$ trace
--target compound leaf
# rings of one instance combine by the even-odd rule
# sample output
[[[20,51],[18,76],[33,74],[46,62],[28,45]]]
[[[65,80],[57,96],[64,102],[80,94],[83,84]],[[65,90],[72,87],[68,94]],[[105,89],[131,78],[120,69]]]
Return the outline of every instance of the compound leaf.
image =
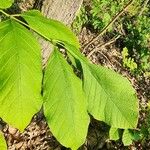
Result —
[[[74,150],[75,150],[79,147],[84,143],[86,138],[89,121],[89,117],[87,111],[87,105],[82,88],[82,83],[80,79],[75,75],[71,67],[65,60],[57,50],[54,50],[54,51],[49,61],[47,68],[45,72],[44,83],[44,113],[46,117],[47,121],[52,132],[57,139],[61,144]]]
[[[1,132],[0,130],[0,150],[7,150],[7,147],[5,139],[2,133]]]
[[[15,0],[0,0],[0,8],[5,9],[10,7],[14,1]]]
[[[42,69],[41,58],[40,47],[38,43],[30,32],[24,27],[18,23],[12,20],[8,20],[0,23],[0,80],[0,117],[5,121],[11,125],[21,130],[23,130],[29,123],[32,117],[40,108],[42,104],[41,93]]]
[[[61,22],[51,19],[45,18],[39,11],[35,10],[30,10],[30,11],[23,13],[22,16],[33,29],[45,37],[50,40],[61,41],[69,43],[77,48],[81,47],[79,45],[79,44],[78,40],[71,30],[63,24]]]
[[[105,122],[113,127],[117,128],[121,128],[125,129],[130,128],[136,128],[138,119],[138,103],[135,91],[132,87],[127,79],[118,74],[111,70],[101,66],[97,66],[93,64],[87,63],[82,62],[83,71],[84,79],[84,90],[86,94],[88,102],[88,110],[91,115],[93,115],[94,118]]]

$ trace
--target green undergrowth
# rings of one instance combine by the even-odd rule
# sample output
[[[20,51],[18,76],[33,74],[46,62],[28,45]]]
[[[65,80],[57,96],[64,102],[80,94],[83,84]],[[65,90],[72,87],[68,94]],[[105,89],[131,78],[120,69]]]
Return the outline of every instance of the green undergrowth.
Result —
[[[108,35],[121,35],[120,39],[117,39],[121,41],[121,48],[123,60],[123,66],[127,68],[131,71],[131,73],[137,76],[139,76],[143,74],[145,76],[150,77],[150,22],[150,6],[148,1],[147,5],[144,0],[136,0],[138,1],[133,1],[133,3],[129,6],[128,10],[123,13],[124,14],[108,28],[107,33],[103,36]],[[129,0],[92,0],[91,2],[87,4],[85,0],[85,2],[79,14],[76,18],[75,23],[74,21],[73,26],[78,33],[80,32],[83,27],[86,27],[92,31],[97,34],[101,32],[101,30],[109,24],[113,19],[129,2]],[[126,56],[123,55],[127,52]]]
[[[150,78],[150,1],[148,2],[145,0],[134,0],[132,4],[129,6],[128,10],[123,13],[108,29],[106,33],[103,36],[104,38],[110,35],[115,36],[120,35],[120,37],[117,41],[115,45],[119,48],[122,56],[122,66],[125,68],[133,75],[138,79],[143,77]],[[73,25],[78,34],[80,33],[82,28],[85,27],[97,35],[110,23],[113,19],[129,2],[129,0],[91,0],[90,3],[84,3],[80,12],[75,21]],[[150,140],[150,109],[144,110],[146,114],[144,122],[142,125],[141,129],[131,132],[131,137],[129,133],[126,141],[126,136],[123,143],[130,143],[131,139],[135,141],[140,141],[143,147],[147,140]],[[113,128],[112,133],[118,133]],[[117,139],[116,134],[113,134],[113,137]],[[117,43],[122,43],[118,45]]]

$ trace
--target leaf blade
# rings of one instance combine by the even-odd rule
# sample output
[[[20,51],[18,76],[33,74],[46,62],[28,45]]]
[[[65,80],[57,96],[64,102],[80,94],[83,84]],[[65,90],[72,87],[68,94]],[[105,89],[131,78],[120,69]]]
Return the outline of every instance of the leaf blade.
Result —
[[[0,72],[0,117],[8,123],[15,127],[20,129],[22,131],[29,123],[33,115],[38,112],[42,104],[41,94],[42,68],[40,49],[40,47],[37,42],[29,31],[25,28],[19,24],[11,20],[0,23],[0,54],[1,52],[0,61],[0,67],[1,65]]]
[[[97,66],[93,64],[86,64],[82,63],[84,76],[84,89],[87,96],[88,102],[89,103],[88,110],[91,114],[92,115],[97,119],[105,122],[113,127],[118,128],[128,129],[129,128],[136,128],[138,119],[138,103],[136,95],[134,90],[130,84],[128,80],[111,70],[108,69],[101,66]]]
[[[10,7],[14,1],[15,0],[1,0],[0,3],[0,8],[5,9]]]
[[[74,74],[71,67],[67,64],[62,56],[55,50],[49,62],[47,69],[45,73],[44,84],[44,92],[45,90],[44,97],[45,102],[44,105],[44,112],[51,130],[54,135],[63,146],[69,147],[73,149],[76,149],[84,143],[87,132],[87,130],[89,122],[89,117],[87,113],[86,104],[82,90],[82,87],[81,82]]]
[[[132,144],[133,140],[132,142],[132,133],[129,133],[131,132],[127,129],[125,129],[123,133],[122,141],[123,141],[124,146],[128,146]]]
[[[43,16],[42,15],[39,11],[35,10],[31,10],[31,11],[26,12],[21,15],[35,31],[36,31],[51,41],[52,40],[61,41],[69,43],[73,45],[77,48],[81,47],[78,41],[78,40],[71,30],[62,23],[58,21],[52,19],[48,19]],[[38,24],[34,21],[37,20],[38,22]]]
[[[0,131],[0,149],[3,150],[7,150],[7,147],[5,139],[2,133]]]
[[[109,133],[110,140],[115,140],[115,141],[119,139],[120,138],[119,135],[119,130],[120,129],[116,128],[111,127]]]
[[[83,82],[84,90],[86,94],[88,102],[88,110],[94,118],[105,122],[111,126],[115,128],[126,128],[124,129],[132,128],[136,128],[138,119],[139,112],[138,109],[139,108],[138,101],[134,88],[133,88],[128,80],[117,73],[109,69],[99,66],[92,64],[73,46],[66,43],[65,42],[65,47],[69,53],[81,62],[83,75]]]

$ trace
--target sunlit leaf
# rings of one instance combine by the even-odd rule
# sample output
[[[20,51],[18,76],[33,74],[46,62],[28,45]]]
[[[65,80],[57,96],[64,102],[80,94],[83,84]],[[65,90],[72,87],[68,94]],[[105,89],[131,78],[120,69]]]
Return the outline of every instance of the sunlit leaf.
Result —
[[[1,132],[0,130],[0,150],[7,150],[7,147],[5,139],[2,133]]]
[[[127,129],[125,130],[124,131],[122,139],[124,146],[127,146],[132,144],[132,136],[131,132]]]
[[[138,119],[138,103],[137,98],[135,94],[135,90],[132,87],[128,80],[120,75],[109,69],[105,68],[101,66],[97,66],[93,64],[87,63],[89,64],[86,64],[82,62],[84,78],[84,90],[86,94],[88,102],[88,110],[91,115],[93,115],[94,118],[105,122],[113,127],[118,128],[136,128]]]
[[[119,130],[120,129],[116,128],[111,127],[109,133],[110,140],[118,140],[120,138],[119,135]]]
[[[122,128],[126,129],[131,128],[136,128],[138,119],[138,102],[134,88],[133,88],[128,80],[117,73],[111,70],[104,67],[89,63],[87,59],[82,56],[76,48],[70,45],[66,44],[65,46],[69,53],[73,55],[76,59],[80,60],[83,70],[83,81],[84,91],[85,91],[88,103],[88,110],[91,115],[96,119],[103,121],[115,128]]]
[[[0,117],[5,121],[14,127],[18,128],[22,130],[28,125],[33,115],[38,112],[42,104],[41,93],[42,70],[41,59],[40,46],[34,38],[32,34],[24,27],[16,22],[11,20],[0,23],[0,80]]]
[[[84,143],[86,138],[89,121],[89,117],[87,111],[87,105],[82,88],[82,84],[80,80],[74,73],[71,67],[70,66],[64,59],[59,52],[55,50],[52,55],[49,61],[47,68],[45,72],[44,85],[44,113],[46,117],[46,119],[49,125],[50,129],[56,138],[61,144],[74,150],[75,150],[79,147]]]
[[[5,9],[10,7],[14,1],[15,0],[0,0],[0,8]]]
[[[79,44],[78,40],[71,30],[63,24],[60,22],[52,19],[48,19],[43,16],[39,11],[35,10],[31,10],[31,11],[26,12],[22,14],[22,17],[27,21],[29,25],[39,33],[45,37],[50,40],[61,41],[69,43],[77,48],[81,47],[79,45]]]

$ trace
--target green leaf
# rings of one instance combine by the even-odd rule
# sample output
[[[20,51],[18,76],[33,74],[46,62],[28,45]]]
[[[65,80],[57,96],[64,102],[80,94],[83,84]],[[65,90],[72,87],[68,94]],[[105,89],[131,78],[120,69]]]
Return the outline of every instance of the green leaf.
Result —
[[[5,9],[10,7],[14,1],[15,0],[0,0],[0,8]]]
[[[44,83],[44,113],[46,117],[46,119],[52,132],[56,138],[61,144],[74,150],[75,150],[82,145],[85,141],[87,133],[89,122],[89,117],[87,111],[87,105],[82,88],[82,83],[80,79],[75,75],[71,67],[64,59],[58,51],[54,50],[54,51],[50,59],[47,67],[45,72]]]
[[[110,140],[118,140],[120,138],[119,135],[119,130],[120,129],[116,128],[111,127],[109,133]]]
[[[89,63],[89,61],[73,46],[66,43],[65,43],[64,47],[68,50],[68,52],[81,62],[82,67],[83,69],[84,91],[85,91],[88,103],[88,110],[89,112],[95,119],[106,122],[106,123],[115,128],[121,128],[125,129],[132,128],[136,128],[137,124],[139,111],[138,110],[139,106],[138,105],[138,101],[134,88],[133,88],[128,80],[117,73],[109,69]]]
[[[124,131],[122,139],[124,146],[128,146],[132,144],[132,135],[128,129],[124,130]]]
[[[40,47],[39,45],[31,33],[25,28],[21,25],[14,21],[9,20],[1,23],[0,24],[0,80],[0,117],[5,121],[11,125],[21,130],[23,130],[29,123],[33,115],[40,109],[42,104],[41,93],[42,69],[41,56]]]
[[[70,59],[74,61],[72,62],[75,63],[75,60],[72,59],[76,59],[80,61],[80,62],[89,63],[89,60],[87,58],[83,56],[79,49],[78,49],[74,46],[70,44],[64,42],[63,45],[63,47],[68,51],[69,57],[70,55],[74,56]],[[61,45],[62,45],[61,41],[60,44]]]
[[[7,147],[5,139],[2,133],[1,132],[0,130],[0,150],[7,150]]]
[[[103,121],[115,128],[121,128],[125,129],[130,128],[134,128],[137,126],[138,116],[138,102],[137,98],[135,94],[135,90],[132,87],[129,81],[125,78],[111,70],[103,67],[101,66],[97,66],[93,64],[82,62],[83,71],[84,79],[84,90],[86,94],[88,102],[88,110],[91,115],[96,119]]]
[[[22,16],[28,23],[32,28],[40,34],[47,39],[51,40],[60,41],[66,42],[72,44],[70,45],[74,45],[77,48],[81,47],[79,45],[79,44],[78,40],[71,30],[63,24],[61,22],[54,20],[45,18],[39,11],[35,10],[31,10],[31,11],[26,12],[22,14]]]
[[[104,17],[103,20],[106,24],[107,23],[110,21],[111,17],[109,13],[104,13]]]
[[[137,130],[133,131],[132,135],[132,139],[135,141],[143,140],[142,139],[141,129],[140,131],[135,131]]]

